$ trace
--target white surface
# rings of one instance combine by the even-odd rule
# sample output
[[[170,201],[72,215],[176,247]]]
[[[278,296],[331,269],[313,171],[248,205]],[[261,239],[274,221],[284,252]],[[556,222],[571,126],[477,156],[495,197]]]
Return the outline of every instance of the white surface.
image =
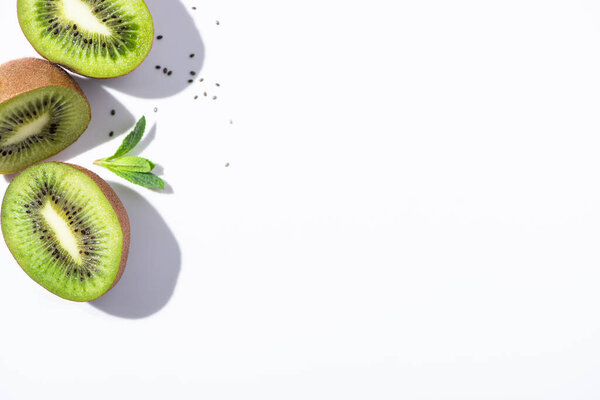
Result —
[[[115,184],[134,222],[131,262],[120,286],[96,304],[73,304],[50,295],[25,276],[4,247],[0,245],[0,303],[2,307],[0,358],[0,399],[263,399],[595,399],[600,397],[600,95],[600,4],[591,0],[268,1],[199,1],[149,0],[161,35],[144,67],[124,79],[82,83],[93,104],[94,123],[83,139],[58,157],[93,169]],[[108,131],[123,132],[144,112],[154,127],[142,153],[162,165],[170,194],[156,193],[124,183],[91,163],[116,149],[121,138],[108,139]],[[13,1],[0,4],[1,61],[34,54],[18,28]],[[198,68],[205,82],[187,85],[188,71]],[[153,68],[157,63],[175,70],[169,80]]]

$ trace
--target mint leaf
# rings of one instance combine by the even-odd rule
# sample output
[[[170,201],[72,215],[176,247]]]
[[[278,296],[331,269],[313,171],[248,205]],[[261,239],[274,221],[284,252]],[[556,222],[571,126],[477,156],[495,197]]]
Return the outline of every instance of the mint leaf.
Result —
[[[153,170],[156,165],[150,161],[144,158],[138,157],[126,156],[113,159],[107,159],[97,160],[94,164],[108,168],[112,168],[117,169],[121,171],[132,172],[149,172]]]
[[[146,125],[146,121],[144,116],[137,122],[137,123],[132,132],[126,136],[121,145],[113,156],[107,158],[107,160],[111,160],[123,156],[128,153],[139,143],[143,136],[145,129]]]
[[[133,150],[141,140],[145,131],[146,123],[145,117],[142,117],[137,123],[133,130],[123,141],[119,148],[113,156],[97,160],[93,163],[106,168],[118,176],[135,184],[152,189],[164,189],[165,184],[162,179],[150,172],[155,168],[155,164],[151,161],[142,157],[132,156],[126,156],[126,154]]]
[[[122,178],[127,180],[133,183],[147,188],[156,189],[164,189],[164,181],[157,176],[149,172],[135,172],[125,171],[117,169],[110,167],[106,167],[111,171]]]

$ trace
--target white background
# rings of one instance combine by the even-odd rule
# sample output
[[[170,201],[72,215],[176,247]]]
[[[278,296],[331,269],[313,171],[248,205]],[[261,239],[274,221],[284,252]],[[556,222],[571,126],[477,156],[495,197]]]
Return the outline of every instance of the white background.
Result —
[[[163,40],[156,42],[149,59],[133,74],[113,81],[80,81],[93,106],[93,124],[79,142],[55,158],[90,167],[112,183],[127,207],[133,224],[131,258],[121,284],[95,304],[72,304],[46,292],[23,273],[4,246],[0,246],[0,400],[45,399],[275,399],[598,399],[600,394],[600,6],[596,0],[400,0],[346,1],[148,0]],[[140,151],[158,164],[169,187],[166,194],[131,186],[90,163],[113,152],[123,136],[108,137],[108,132],[124,133],[144,113],[152,128]],[[18,27],[13,0],[0,4],[0,62],[35,54]],[[167,66],[175,72],[167,79],[154,65]],[[198,71],[191,85],[189,71]]]

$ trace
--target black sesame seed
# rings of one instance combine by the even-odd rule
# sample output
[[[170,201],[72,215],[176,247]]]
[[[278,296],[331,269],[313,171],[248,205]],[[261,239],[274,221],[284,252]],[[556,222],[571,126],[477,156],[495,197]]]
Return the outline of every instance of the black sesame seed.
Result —
[[[113,110],[111,110],[110,114],[112,115],[110,116],[114,116],[116,113],[116,112],[113,108]]]
[[[169,76],[171,76],[173,71],[170,71],[166,74]]]
[[[155,65],[157,66],[154,68],[159,69],[161,68],[160,65]]]
[[[192,54],[191,53],[189,57],[192,58],[196,55],[193,53]]]
[[[158,35],[157,38],[159,40],[160,40],[164,37],[162,35]]]
[[[112,131],[109,133],[109,137],[112,137],[114,135],[114,131]]]

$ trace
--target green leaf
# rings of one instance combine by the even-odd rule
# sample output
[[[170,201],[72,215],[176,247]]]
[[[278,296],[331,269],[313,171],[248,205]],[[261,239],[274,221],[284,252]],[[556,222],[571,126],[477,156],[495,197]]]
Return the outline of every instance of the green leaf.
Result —
[[[137,123],[133,130],[123,141],[121,145],[113,156],[110,157],[106,160],[111,160],[123,156],[128,153],[139,143],[143,136],[145,129],[146,125],[146,121],[144,116],[137,122]]]
[[[149,172],[153,170],[156,165],[150,161],[144,158],[138,157],[127,156],[114,159],[107,159],[97,160],[94,164],[102,166],[108,168],[112,168],[117,169],[121,171],[132,172]]]
[[[133,183],[147,188],[156,189],[164,189],[164,181],[157,176],[149,172],[134,172],[124,171],[108,167],[109,170],[122,178],[127,180]]]

